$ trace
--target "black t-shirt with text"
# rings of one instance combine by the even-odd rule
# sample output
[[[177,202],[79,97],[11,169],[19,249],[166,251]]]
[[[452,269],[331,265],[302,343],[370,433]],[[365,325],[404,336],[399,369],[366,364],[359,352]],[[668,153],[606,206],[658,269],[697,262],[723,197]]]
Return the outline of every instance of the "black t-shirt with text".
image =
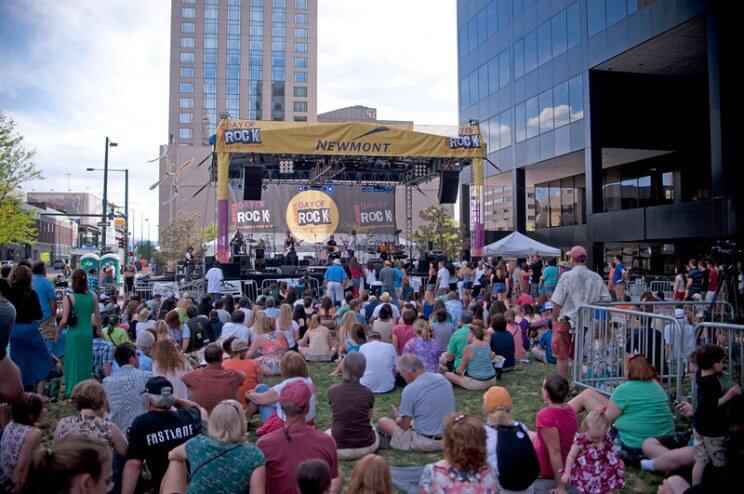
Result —
[[[151,411],[135,418],[129,431],[129,444],[127,454],[127,459],[137,459],[146,463],[151,473],[153,485],[159,486],[168,466],[168,454],[170,450],[182,444],[192,437],[202,432],[202,422],[200,412],[196,406],[175,411]]]

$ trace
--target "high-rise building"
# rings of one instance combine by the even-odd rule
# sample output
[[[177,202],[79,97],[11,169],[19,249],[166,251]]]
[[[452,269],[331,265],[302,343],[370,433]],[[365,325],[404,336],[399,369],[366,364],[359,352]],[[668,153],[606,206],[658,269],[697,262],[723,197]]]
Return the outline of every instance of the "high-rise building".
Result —
[[[485,164],[486,185],[504,187],[504,195],[485,195],[484,201],[498,199],[502,212],[511,211],[509,221],[485,222],[487,241],[503,235],[495,230],[527,231],[537,240],[560,248],[585,244],[595,267],[617,254],[623,254],[626,265],[640,272],[659,274],[671,271],[675,261],[727,252],[743,233],[741,193],[736,184],[737,148],[733,130],[735,111],[740,97],[737,52],[727,40],[736,39],[737,16],[732,10],[735,2],[688,0],[457,0],[459,103],[459,122],[478,120],[488,148],[489,163]],[[463,194],[470,194],[472,172],[467,168],[461,176]],[[460,217],[467,222],[469,201],[464,199]]]
[[[312,121],[316,120],[317,52],[317,0],[172,0],[171,15],[171,53],[169,97],[169,143],[178,146],[204,145],[214,132],[220,115],[226,114],[233,118],[261,120]]]

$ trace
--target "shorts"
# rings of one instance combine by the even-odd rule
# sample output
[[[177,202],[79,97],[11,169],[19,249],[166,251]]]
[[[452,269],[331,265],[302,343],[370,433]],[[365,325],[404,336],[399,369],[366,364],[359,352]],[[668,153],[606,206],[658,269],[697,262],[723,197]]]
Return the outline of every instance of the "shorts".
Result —
[[[473,288],[473,282],[463,282],[463,288],[469,290]]]
[[[397,427],[391,438],[390,444],[390,448],[402,451],[417,451],[428,452],[443,451],[442,441],[431,438],[418,433],[412,429],[404,429]]]
[[[692,431],[687,431],[670,435],[660,436],[655,438],[661,445],[670,450],[677,449],[689,446],[692,438]]]
[[[506,284],[504,283],[494,283],[493,288],[493,293],[497,293],[495,294],[506,292]]]
[[[713,437],[700,435],[697,431],[693,431],[693,437],[694,441],[693,450],[695,461],[705,464],[711,462],[715,468],[723,467],[726,462],[725,436]]]
[[[489,388],[498,384],[496,374],[494,376],[486,380],[480,380],[476,379],[466,376],[462,376],[461,385],[463,389],[470,390],[484,390]]]
[[[360,459],[368,454],[371,454],[376,452],[379,446],[380,439],[379,434],[376,428],[372,426],[375,437],[374,442],[369,446],[354,448],[337,448],[337,455],[340,460],[356,460]],[[332,429],[327,429],[324,433],[330,436],[332,435]]]
[[[570,324],[562,322],[557,322],[554,327],[554,332],[552,338],[552,349],[555,358],[561,360],[569,359],[573,357],[573,343],[571,334],[569,332]]]

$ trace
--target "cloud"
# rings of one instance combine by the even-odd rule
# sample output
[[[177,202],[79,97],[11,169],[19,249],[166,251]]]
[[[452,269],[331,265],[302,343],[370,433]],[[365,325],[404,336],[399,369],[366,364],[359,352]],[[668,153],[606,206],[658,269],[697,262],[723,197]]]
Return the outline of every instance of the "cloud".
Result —
[[[145,164],[158,155],[158,147],[167,141],[169,56],[170,40],[170,2],[162,0],[74,1],[37,0],[33,2],[0,2],[0,108],[16,120],[19,132],[26,136],[26,146],[37,150],[36,161],[46,176],[45,181],[26,184],[28,190],[66,191],[69,173],[71,190],[101,193],[101,174],[86,172],[86,167],[100,168],[103,164],[104,139],[107,135],[120,145],[110,150],[110,167],[130,169],[130,203],[138,223],[142,212],[157,224],[157,191],[148,191],[148,186],[157,180],[157,164]],[[378,118],[412,120],[419,124],[456,125],[457,121],[456,15],[454,2],[423,0],[319,0],[318,112],[359,104],[378,108]],[[123,204],[124,186],[119,173],[109,176],[109,198]]]

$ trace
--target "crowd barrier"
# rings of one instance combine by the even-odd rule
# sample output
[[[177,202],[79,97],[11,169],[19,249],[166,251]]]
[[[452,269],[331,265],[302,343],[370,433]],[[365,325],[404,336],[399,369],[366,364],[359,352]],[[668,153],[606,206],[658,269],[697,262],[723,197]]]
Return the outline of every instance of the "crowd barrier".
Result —
[[[654,280],[649,285],[649,290],[655,297],[657,293],[662,292],[666,300],[672,300],[674,296],[674,281],[668,281]]]
[[[251,301],[255,301],[258,296],[258,286],[255,280],[242,280],[241,284],[242,286],[242,292],[244,296],[248,297]]]
[[[742,379],[742,369],[744,369],[744,325],[733,324],[720,322],[703,322],[696,326],[696,336],[701,343],[709,342],[717,344],[726,349],[727,358],[724,362],[724,368],[723,372],[733,381],[738,373],[738,378],[739,384],[744,386],[744,379]]]
[[[712,320],[720,322],[729,322],[736,318],[735,310],[731,303],[721,300],[711,303],[703,301],[687,301],[665,300],[666,301],[622,302],[612,302],[605,304],[608,306],[631,306],[635,308],[663,315],[674,316],[674,308],[691,308],[694,314],[706,314],[707,310],[711,312]]]
[[[262,280],[261,289],[262,291],[280,282],[286,282],[289,286],[293,288],[302,277],[298,277],[296,278],[278,278],[274,279],[270,278]],[[322,296],[320,289],[320,283],[316,278],[308,277],[310,284],[310,288],[312,288],[317,295]]]
[[[624,309],[609,306],[585,305],[580,307],[574,335],[574,347],[573,378],[576,385],[592,389],[609,396],[615,388],[626,380],[626,358],[634,354],[643,354],[659,372],[662,381],[669,392],[674,391],[676,396],[681,395],[684,372],[683,365],[683,356],[680,351],[673,362],[667,362],[664,344],[664,334],[666,327],[677,337],[676,348],[684,348],[684,333],[679,322],[672,316],[645,311]]]

